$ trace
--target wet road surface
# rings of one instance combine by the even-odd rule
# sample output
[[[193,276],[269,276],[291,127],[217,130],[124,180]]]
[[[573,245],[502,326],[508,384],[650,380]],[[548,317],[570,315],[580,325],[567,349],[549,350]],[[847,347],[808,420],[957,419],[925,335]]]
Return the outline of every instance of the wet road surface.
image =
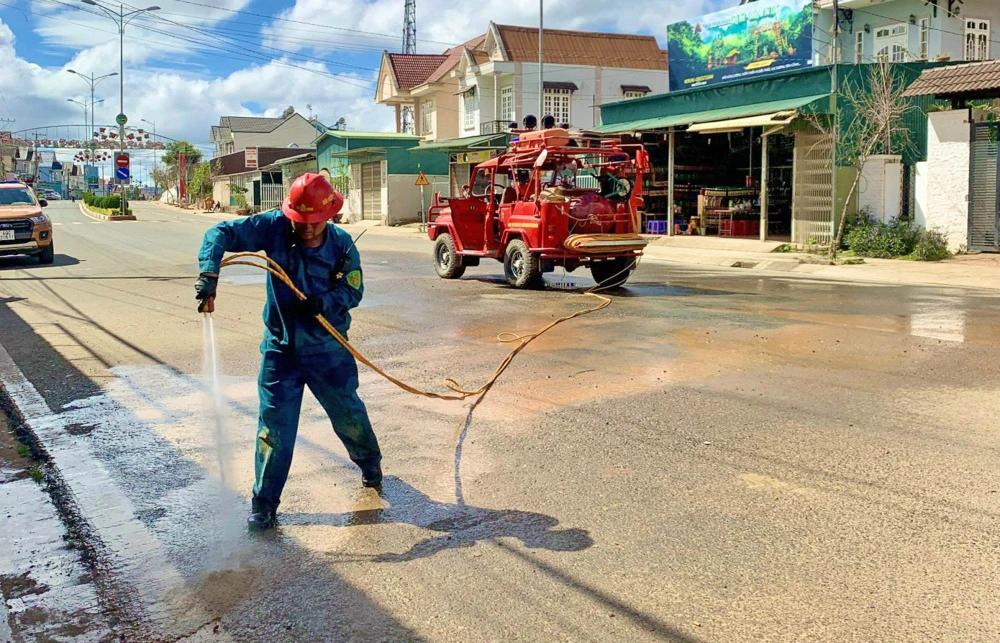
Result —
[[[830,282],[789,276],[644,263],[610,308],[559,327],[524,351],[479,406],[408,396],[365,370],[360,388],[386,455],[383,493],[365,490],[316,401],[307,394],[292,472],[283,499],[280,531],[272,538],[248,539],[243,529],[251,479],[263,274],[237,267],[223,276],[215,321],[225,375],[227,441],[216,445],[205,411],[200,318],[193,307],[194,254],[210,219],[137,204],[138,223],[95,223],[62,202],[48,209],[56,222],[57,263],[44,267],[23,259],[0,259],[0,343],[35,391],[40,426],[73,470],[64,473],[117,581],[101,590],[102,604],[133,640],[190,636],[247,641],[359,640],[800,641],[992,641],[1000,631],[1000,483],[996,478],[1000,304],[993,292]],[[593,283],[582,274],[550,275],[547,291],[514,292],[501,285],[499,263],[470,269],[463,280],[447,282],[435,277],[425,241],[368,234],[360,241],[367,295],[354,316],[351,339],[366,355],[411,384],[438,390],[449,375],[473,389],[488,377],[510,347],[495,340],[499,331],[528,332],[592,302],[579,294]]]

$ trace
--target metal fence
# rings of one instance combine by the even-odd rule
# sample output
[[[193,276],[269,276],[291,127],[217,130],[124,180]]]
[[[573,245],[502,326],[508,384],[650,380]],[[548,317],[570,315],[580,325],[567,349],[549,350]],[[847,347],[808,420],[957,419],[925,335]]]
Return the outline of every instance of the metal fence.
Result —
[[[792,243],[803,245],[829,245],[833,238],[833,137],[826,134],[798,132],[795,136],[793,175]]]
[[[259,211],[263,212],[280,207],[284,197],[284,189],[283,185],[279,183],[275,184],[262,184],[260,190],[261,201],[259,205]]]
[[[968,249],[976,251],[1000,251],[1000,182],[1000,159],[998,159],[998,133],[1000,133],[1000,123],[994,122],[972,123],[972,137],[970,153],[969,226]]]

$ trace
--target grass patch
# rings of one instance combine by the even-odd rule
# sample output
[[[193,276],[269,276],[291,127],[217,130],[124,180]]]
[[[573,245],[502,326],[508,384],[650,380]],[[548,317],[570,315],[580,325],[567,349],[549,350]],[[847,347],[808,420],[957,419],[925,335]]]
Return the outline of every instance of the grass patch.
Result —
[[[28,469],[28,473],[32,480],[40,485],[43,481],[43,476],[42,472],[40,468],[36,466],[33,466]]]
[[[102,214],[108,216],[120,216],[120,209],[103,208],[92,206],[87,206],[92,212]],[[128,215],[132,215],[133,213],[132,209],[128,207],[127,212]]]

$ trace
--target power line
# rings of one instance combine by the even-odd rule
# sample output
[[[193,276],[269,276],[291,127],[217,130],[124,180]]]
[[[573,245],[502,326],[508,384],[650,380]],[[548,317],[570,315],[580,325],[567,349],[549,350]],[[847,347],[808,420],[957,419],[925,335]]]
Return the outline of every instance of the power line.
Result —
[[[301,21],[292,19],[246,11],[218,7],[191,0],[175,0],[185,4],[227,12],[235,14],[247,15],[271,20],[316,27],[317,26],[335,30],[389,38],[394,40],[398,38],[398,35],[344,28],[326,24]],[[419,39],[420,42],[425,42],[435,44],[443,44],[453,47],[461,43],[451,43],[431,40]]]

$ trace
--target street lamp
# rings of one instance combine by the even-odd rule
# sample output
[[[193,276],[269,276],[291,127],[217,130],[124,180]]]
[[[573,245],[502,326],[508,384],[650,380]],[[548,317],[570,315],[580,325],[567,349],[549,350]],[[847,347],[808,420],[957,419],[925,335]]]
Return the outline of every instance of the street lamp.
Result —
[[[105,79],[119,75],[118,72],[114,72],[104,75],[95,77],[93,73],[89,77],[72,69],[67,69],[66,71],[82,78],[88,83],[91,89],[91,127],[96,128],[96,122],[94,113],[95,97],[94,95],[96,84]]]
[[[141,9],[136,9],[126,13],[123,4],[120,4],[120,10],[117,14],[93,0],[80,0],[84,4],[98,8],[114,21],[119,30],[120,40],[120,112],[116,120],[119,125],[120,150],[124,152],[125,140],[124,127],[127,121],[124,111],[124,29],[132,20],[144,13],[159,10],[159,6],[154,5]],[[121,212],[123,216],[128,212],[123,190],[121,205]]]

